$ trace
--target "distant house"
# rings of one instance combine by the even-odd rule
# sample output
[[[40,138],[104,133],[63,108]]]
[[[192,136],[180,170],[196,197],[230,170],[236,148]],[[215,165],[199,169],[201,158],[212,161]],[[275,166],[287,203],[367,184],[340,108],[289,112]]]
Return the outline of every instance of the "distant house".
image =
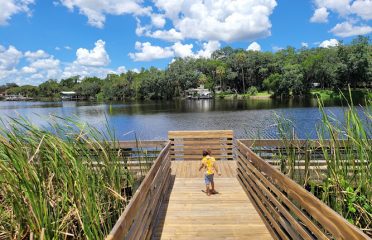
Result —
[[[192,99],[209,99],[213,97],[213,96],[212,92],[207,89],[204,88],[204,85],[200,85],[198,88],[194,88],[186,90],[186,94],[187,98]]]
[[[78,96],[76,92],[72,91],[63,91],[59,94],[61,94],[61,99],[64,100],[77,100],[78,98]]]

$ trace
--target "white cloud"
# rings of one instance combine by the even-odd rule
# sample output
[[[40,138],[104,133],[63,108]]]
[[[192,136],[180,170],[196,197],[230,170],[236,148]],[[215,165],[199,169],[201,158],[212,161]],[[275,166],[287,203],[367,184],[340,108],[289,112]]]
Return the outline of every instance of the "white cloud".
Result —
[[[34,52],[28,51],[25,52],[24,55],[29,61],[31,61],[42,58],[46,58],[50,56],[46,52],[42,50],[38,50]]]
[[[238,0],[233,1],[229,0],[210,0],[206,1],[200,0],[187,1],[183,0],[176,1],[158,0],[154,0],[156,6],[160,12],[164,12],[165,16],[170,19],[173,24],[175,31],[180,33],[183,39],[187,38],[208,41],[225,41],[229,42],[234,41],[254,39],[270,35],[271,23],[269,18],[277,4],[275,0],[258,0],[254,1]],[[156,34],[151,34],[152,37],[164,39],[160,33]]]
[[[55,47],[56,52],[57,51],[61,50],[60,47]]]
[[[284,49],[283,47],[275,46],[272,47],[272,48],[274,52],[280,51]]]
[[[301,42],[301,47],[308,48],[309,44],[306,42]]]
[[[329,9],[336,12],[342,16],[345,16],[350,13],[350,0],[315,0],[315,5],[319,8],[324,8]]]
[[[177,42],[172,46],[173,52],[174,50],[174,55],[177,57],[181,57],[181,58],[193,56],[194,54],[192,50],[193,46],[193,44],[183,44],[179,42]]]
[[[26,66],[22,68],[22,72],[28,74],[36,73],[37,71],[38,70],[32,67],[31,67]]]
[[[6,48],[0,45],[0,70],[6,70],[8,71],[14,69],[18,64],[23,55],[22,52],[18,51],[14,46],[9,46],[6,50]]]
[[[62,4],[72,11],[76,8],[79,9],[80,14],[87,16],[89,24],[95,27],[103,28],[106,18],[106,14],[115,15],[132,14],[136,15],[140,15],[149,14],[152,8],[148,7],[141,7],[142,0],[88,0],[59,0]]]
[[[372,0],[357,0],[353,2],[351,6],[351,11],[359,16],[365,20],[371,20],[372,18]]]
[[[155,38],[167,41],[176,42],[184,39],[183,35],[179,32],[173,28],[169,30],[157,30],[153,32],[147,31],[146,31],[145,35],[149,37]]]
[[[127,72],[127,70],[125,66],[119,66],[116,71],[118,74],[125,73]]]
[[[54,79],[58,80],[69,77],[79,75],[82,77],[93,76],[104,78],[109,73],[115,73],[119,74],[127,71],[124,66],[120,66],[116,69],[112,69],[103,67],[102,62],[106,62],[110,60],[104,48],[104,41],[99,40],[93,50],[87,50],[81,55],[81,51],[77,54],[77,58],[74,62],[61,63],[61,61],[43,50],[38,50],[34,52],[30,51],[26,51],[24,54],[12,46],[6,47],[0,45],[0,85],[9,82],[14,82],[20,85],[28,84],[35,85],[39,84],[49,79]],[[18,65],[21,59],[26,59],[30,64],[19,68]],[[79,59],[78,54],[81,58],[85,53],[89,66],[85,62],[78,61]],[[100,61],[101,57],[105,60]]]
[[[198,51],[199,52],[195,55],[199,57],[210,58],[210,57],[212,53],[220,48],[220,43],[217,41],[208,41],[207,43],[203,43],[203,49]]]
[[[310,22],[319,23],[324,23],[328,21],[328,17],[329,13],[325,7],[321,7],[321,8],[316,9],[313,15],[310,20]]]
[[[339,44],[338,40],[334,39],[328,39],[330,40],[326,40],[320,43],[319,46],[320,47],[325,48],[334,47],[338,45]]]
[[[77,60],[78,64],[86,66],[96,66],[94,67],[103,66],[107,66],[110,62],[109,56],[108,55],[105,49],[105,42],[101,40],[99,40],[95,43],[95,47],[91,50],[90,50],[83,48],[79,48],[76,52]]]
[[[30,66],[31,68],[47,70],[55,69],[59,68],[60,62],[58,59],[54,59],[53,55],[52,57],[43,59],[38,59],[31,63]]]
[[[345,22],[337,24],[334,28],[333,28],[329,31],[331,32],[335,35],[341,37],[348,37],[357,35],[361,35],[368,34],[372,32],[372,27],[365,25],[355,26],[353,25],[349,22]]]
[[[149,42],[140,43],[142,42],[136,42],[135,45],[135,49],[140,52],[133,53],[129,53],[130,58],[134,60],[135,61],[148,61],[156,59],[160,59],[172,57],[174,56],[174,53],[171,48],[167,47],[165,48],[158,46],[154,46]]]
[[[261,51],[261,47],[257,42],[253,42],[248,46],[247,51]]]
[[[163,15],[157,14],[152,14],[151,16],[151,20],[153,25],[158,28],[163,28],[166,23],[166,21]]]
[[[201,49],[195,53],[193,51],[193,44],[182,44],[181,42],[177,42],[170,46],[165,47],[155,46],[148,42],[141,43],[136,41],[135,48],[138,52],[133,53],[129,53],[130,58],[136,61],[149,61],[157,59],[162,59],[174,57],[192,57],[199,58],[197,57],[209,58],[213,52],[220,48],[220,43],[217,41],[207,41],[209,42],[204,42]]]
[[[313,22],[326,22],[328,17],[328,10],[332,11],[338,14],[344,22],[336,24],[330,31],[335,35],[339,37],[349,37],[351,36],[368,34],[372,31],[372,27],[368,26],[368,21],[372,19],[372,0],[315,0],[315,6],[317,7],[311,20]]]
[[[71,50],[73,49],[69,46],[68,46],[63,47],[67,50]]]
[[[0,0],[0,25],[6,25],[13,15],[19,13],[24,12],[30,15],[29,5],[33,4],[35,0]]]

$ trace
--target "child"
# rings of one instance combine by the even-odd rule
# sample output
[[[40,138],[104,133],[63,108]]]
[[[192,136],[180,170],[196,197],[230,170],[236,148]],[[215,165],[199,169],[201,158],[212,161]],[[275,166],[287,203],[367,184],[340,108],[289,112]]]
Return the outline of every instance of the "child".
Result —
[[[214,175],[215,171],[218,175],[222,175],[219,172],[215,162],[216,161],[215,158],[211,157],[211,150],[209,149],[207,150],[203,150],[203,157],[202,162],[199,168],[199,172],[202,168],[206,169],[205,176],[206,191],[205,191],[208,196],[210,196],[212,194],[216,194],[219,193],[215,191],[214,180]]]

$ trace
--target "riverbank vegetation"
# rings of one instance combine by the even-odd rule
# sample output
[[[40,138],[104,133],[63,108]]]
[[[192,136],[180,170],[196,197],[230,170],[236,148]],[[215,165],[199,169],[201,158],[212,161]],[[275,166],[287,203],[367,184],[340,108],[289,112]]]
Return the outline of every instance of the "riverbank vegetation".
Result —
[[[48,130],[36,127],[22,119],[13,119],[0,128],[0,239],[103,239],[111,230],[128,202],[132,192],[141,180],[139,176],[132,175],[123,162],[125,158],[121,156],[120,151],[113,151],[112,147],[117,146],[114,135],[107,131],[103,134],[96,129],[81,125],[69,120],[63,120],[49,126]]]
[[[196,87],[201,84],[215,92],[222,92],[222,95],[255,95],[249,90],[254,90],[258,92],[269,91],[271,95],[282,97],[295,96],[302,96],[310,94],[311,90],[327,89],[331,90],[346,89],[349,84],[354,89],[365,89],[361,92],[367,94],[372,85],[372,46],[369,38],[360,36],[347,45],[341,43],[337,46],[326,48],[306,48],[296,49],[289,47],[276,52],[265,52],[249,51],[227,47],[215,51],[209,59],[201,58],[175,58],[164,71],[154,67],[147,69],[142,69],[138,72],[129,71],[121,74],[110,74],[105,78],[89,77],[81,78],[76,76],[58,81],[51,79],[37,86],[18,86],[11,84],[0,87],[0,93],[17,94],[40,99],[59,99],[60,91],[75,91],[82,99],[107,100],[144,99],[169,99],[183,97],[187,89]]]
[[[371,127],[372,119],[372,101],[368,102],[366,107],[361,111],[354,107],[351,100],[345,112],[344,119],[334,119],[331,114],[325,110],[322,101],[319,99],[320,110],[322,118],[317,130],[318,140],[305,142],[300,142],[296,143],[292,124],[289,120],[278,118],[278,130],[285,146],[283,150],[279,152],[280,164],[280,168],[283,173],[295,180],[306,188],[333,209],[349,221],[361,229],[370,236],[372,236],[372,148],[371,141],[372,131]],[[325,160],[325,164],[320,162]],[[318,160],[319,165],[315,164]]]

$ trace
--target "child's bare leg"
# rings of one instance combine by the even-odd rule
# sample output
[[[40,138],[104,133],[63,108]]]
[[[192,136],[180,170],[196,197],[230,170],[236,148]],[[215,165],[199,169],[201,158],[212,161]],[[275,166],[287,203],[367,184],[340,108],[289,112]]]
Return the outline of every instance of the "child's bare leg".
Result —
[[[215,189],[214,181],[212,182],[211,183],[211,193],[213,194],[217,194],[218,193]]]
[[[210,185],[211,184],[207,184],[206,187],[206,194],[209,196],[211,194]]]

